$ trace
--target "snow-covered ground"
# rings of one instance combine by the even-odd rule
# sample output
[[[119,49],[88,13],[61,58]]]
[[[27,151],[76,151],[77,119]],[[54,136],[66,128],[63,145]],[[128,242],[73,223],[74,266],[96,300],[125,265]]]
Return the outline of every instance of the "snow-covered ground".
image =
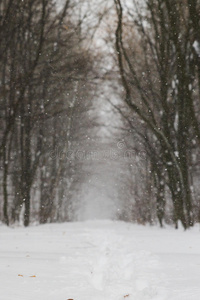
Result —
[[[171,228],[163,229],[148,226],[144,227],[121,222],[103,221],[89,221],[82,223],[75,223],[55,224],[23,228],[10,229],[1,225],[0,229],[0,300],[65,300],[69,299],[80,300],[118,300],[122,299],[139,300],[159,300],[163,299],[178,300],[200,300],[200,232],[198,226],[189,232],[177,231]]]

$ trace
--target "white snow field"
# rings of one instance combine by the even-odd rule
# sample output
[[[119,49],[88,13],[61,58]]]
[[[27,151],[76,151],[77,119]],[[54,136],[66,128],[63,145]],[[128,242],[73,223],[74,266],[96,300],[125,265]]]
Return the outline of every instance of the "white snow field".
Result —
[[[121,222],[107,221],[89,221],[85,222],[43,225],[26,228],[8,228],[0,225],[0,300],[65,300],[69,299],[80,300],[161,300],[165,299],[176,300],[200,300],[200,232],[198,227],[186,232],[181,229],[176,231],[172,228],[162,229],[155,227],[135,225]]]

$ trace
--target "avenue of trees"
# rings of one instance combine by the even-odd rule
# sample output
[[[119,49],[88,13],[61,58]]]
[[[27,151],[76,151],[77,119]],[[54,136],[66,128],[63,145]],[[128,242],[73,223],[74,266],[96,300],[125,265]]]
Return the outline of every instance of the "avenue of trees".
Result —
[[[158,222],[162,226],[167,222],[178,228],[179,221],[185,229],[200,221],[200,190],[199,186],[200,164],[200,6],[200,0],[152,0],[136,1],[110,0],[108,7],[104,0],[99,2],[99,11],[92,20],[93,4],[86,0],[76,1],[64,0],[59,4],[52,0],[30,0],[24,1],[2,0],[0,4],[0,175],[1,182],[0,193],[0,220],[8,225],[18,222],[22,216],[25,227],[34,221],[42,223],[73,220],[76,196],[87,183],[87,176],[96,168],[109,173],[117,183],[113,197],[119,197],[121,204],[117,219],[145,224]],[[109,138],[106,142],[106,148],[115,140],[122,140],[127,146],[140,156],[140,162],[127,160],[115,164],[114,170],[109,170],[109,163],[79,157],[84,153],[71,151],[75,149],[92,149],[94,140],[98,135],[102,120],[99,116],[104,108],[111,111],[110,125],[102,125]],[[97,35],[106,30],[104,38]]]

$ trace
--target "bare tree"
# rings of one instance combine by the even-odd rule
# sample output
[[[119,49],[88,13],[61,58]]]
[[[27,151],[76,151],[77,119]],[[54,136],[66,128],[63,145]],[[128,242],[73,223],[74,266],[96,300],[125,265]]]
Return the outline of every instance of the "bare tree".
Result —
[[[91,69],[91,62],[89,54],[82,45],[80,37],[76,32],[76,25],[72,23],[70,13],[70,1],[66,1],[62,8],[58,11],[53,1],[45,1],[32,0],[16,3],[11,0],[2,2],[0,6],[0,34],[2,42],[0,47],[1,63],[1,122],[1,156],[3,165],[4,220],[9,225],[9,218],[12,222],[19,219],[19,214],[24,205],[24,225],[28,226],[30,221],[31,193],[33,185],[38,179],[38,167],[42,170],[41,185],[49,185],[48,194],[51,199],[55,199],[55,191],[60,179],[62,166],[59,160],[49,166],[48,152],[46,154],[47,144],[56,146],[62,132],[63,145],[68,148],[70,124],[74,112],[71,104],[75,89],[73,81],[81,81]],[[46,202],[46,186],[41,195],[41,215],[44,210],[42,202]],[[50,170],[51,181],[45,179],[44,166]],[[65,126],[61,123],[61,118],[65,118]],[[8,190],[11,192],[10,201]],[[8,208],[9,200],[11,204]],[[47,215],[51,215],[51,210]]]
[[[123,9],[121,1],[115,0],[118,23],[116,34],[116,48],[121,79],[125,93],[125,101],[133,113],[139,117],[146,125],[150,139],[152,168],[154,175],[156,184],[159,190],[158,195],[163,195],[163,187],[158,181],[166,183],[170,189],[174,207],[174,221],[177,228],[179,219],[185,228],[193,224],[192,202],[189,175],[189,170],[190,140],[194,135],[198,128],[194,123],[194,119],[197,125],[199,123],[192,113],[191,106],[195,107],[195,97],[190,86],[194,86],[195,78],[190,73],[193,63],[190,59],[192,52],[189,37],[190,20],[188,17],[188,8],[178,1],[146,1],[144,6],[141,11],[139,7],[135,1],[136,14],[128,14],[135,28],[137,40],[139,43],[139,52],[136,52],[136,47],[127,43],[126,33],[123,29],[123,24],[126,29],[123,19]],[[159,176],[160,160],[163,171]],[[159,159],[154,160],[152,155],[158,154]],[[164,202],[163,196],[159,201]]]

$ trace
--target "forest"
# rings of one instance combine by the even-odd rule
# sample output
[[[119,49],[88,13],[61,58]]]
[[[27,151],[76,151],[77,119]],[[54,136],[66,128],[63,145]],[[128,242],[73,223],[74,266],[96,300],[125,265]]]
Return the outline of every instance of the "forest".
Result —
[[[200,0],[111,0],[107,1],[69,0],[62,1],[46,0],[1,0],[0,5],[0,220],[8,226],[77,221],[94,218],[118,220],[141,224],[158,224],[162,227],[166,224],[187,229],[200,221],[200,47]]]

